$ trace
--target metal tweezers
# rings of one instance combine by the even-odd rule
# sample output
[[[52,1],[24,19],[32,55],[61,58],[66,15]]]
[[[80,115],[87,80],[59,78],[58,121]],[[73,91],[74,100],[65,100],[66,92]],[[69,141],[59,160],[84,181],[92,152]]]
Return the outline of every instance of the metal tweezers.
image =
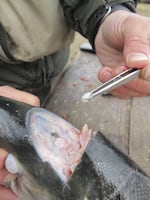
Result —
[[[141,70],[139,69],[133,68],[131,68],[121,73],[108,81],[103,84],[102,84],[91,91],[86,93],[82,96],[82,101],[85,102],[89,101],[91,99],[95,96],[100,95],[98,94],[104,95],[106,94],[113,89],[117,88],[117,87],[129,82],[134,79],[139,77],[140,75]]]

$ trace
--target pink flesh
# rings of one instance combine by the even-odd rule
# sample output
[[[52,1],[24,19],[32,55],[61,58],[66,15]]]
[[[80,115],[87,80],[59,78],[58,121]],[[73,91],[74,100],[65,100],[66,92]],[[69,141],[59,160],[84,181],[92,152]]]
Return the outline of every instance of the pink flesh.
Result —
[[[49,162],[55,171],[60,177],[64,182],[67,182],[73,173],[75,168],[79,163],[85,150],[87,145],[91,138],[91,130],[88,129],[87,125],[83,125],[82,131],[80,131],[75,128],[70,124],[63,119],[49,112],[36,112],[31,113],[30,119],[29,126],[31,133],[31,140],[38,154],[43,161],[44,162]]]

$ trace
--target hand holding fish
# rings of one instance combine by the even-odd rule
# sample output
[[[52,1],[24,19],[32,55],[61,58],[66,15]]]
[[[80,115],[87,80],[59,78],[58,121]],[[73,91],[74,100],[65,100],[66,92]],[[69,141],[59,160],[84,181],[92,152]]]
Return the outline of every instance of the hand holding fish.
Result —
[[[3,187],[4,182],[11,178],[11,176],[5,168],[5,160],[7,156],[8,153],[2,149],[0,149],[0,195],[1,193],[0,198],[0,200],[6,200],[10,199],[13,200],[17,200],[17,198],[15,194],[11,191],[12,190],[8,188],[4,186]]]
[[[116,11],[108,16],[103,23],[100,28],[98,32],[96,37],[95,42],[96,53],[104,67],[99,71],[98,77],[102,83],[107,81],[116,75],[127,69],[127,67],[122,67],[124,66],[139,68],[143,68],[140,78],[133,81],[127,84],[112,91],[111,94],[120,98],[126,98],[130,96],[144,96],[150,93],[150,66],[149,68],[150,60],[150,48],[149,44],[150,28],[150,18],[142,16],[132,13],[125,11]]]
[[[9,181],[10,181],[11,178],[14,178],[14,175],[11,175],[5,168],[5,160],[8,154],[5,150],[1,149],[0,150],[0,200],[6,200],[10,199],[13,200],[17,200],[17,198],[15,194],[8,188],[2,185],[5,185],[4,182]],[[22,102],[27,103],[34,106],[39,106],[39,99],[35,96],[26,92],[18,90],[14,88],[7,86],[1,86],[0,89],[0,96],[4,96],[10,98],[15,99]]]

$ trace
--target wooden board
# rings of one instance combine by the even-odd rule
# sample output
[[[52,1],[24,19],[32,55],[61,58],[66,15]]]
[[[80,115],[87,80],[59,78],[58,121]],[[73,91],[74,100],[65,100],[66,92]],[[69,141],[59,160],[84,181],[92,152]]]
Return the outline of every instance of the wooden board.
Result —
[[[99,62],[94,54],[84,53],[81,52],[76,58],[75,60],[65,73],[58,85],[47,106],[49,110],[64,118],[80,130],[85,123],[94,131],[100,130],[104,134],[119,148],[124,152],[130,155],[146,172],[150,174],[150,127],[149,129],[150,121],[150,116],[149,112],[150,108],[150,97],[138,98],[131,98],[127,100],[122,100],[115,97],[109,96],[97,96],[87,103],[82,102],[82,95],[86,92],[94,88],[100,83],[97,79],[97,73],[100,67],[101,67]]]
[[[130,105],[130,128],[129,147],[129,153],[132,158],[138,163],[150,174],[150,111],[150,96],[142,98],[134,98]]]

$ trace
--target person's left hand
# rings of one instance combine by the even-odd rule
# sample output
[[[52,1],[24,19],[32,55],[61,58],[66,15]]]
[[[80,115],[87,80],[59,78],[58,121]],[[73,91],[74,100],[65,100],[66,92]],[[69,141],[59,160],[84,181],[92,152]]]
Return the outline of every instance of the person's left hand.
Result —
[[[130,96],[142,96],[150,94],[150,44],[149,40],[150,36],[150,18],[142,16],[132,13],[125,11],[116,11],[107,17],[103,23],[100,27],[96,37],[95,42],[96,53],[101,62],[103,66],[98,73],[98,77],[101,82],[105,82],[128,68],[133,68],[131,67],[139,68],[143,69],[141,73],[141,77],[135,80],[134,80],[127,84],[116,89],[111,91],[111,94],[120,98],[127,98]]]
[[[16,177],[13,176],[15,175],[11,175],[5,168],[5,160],[8,154],[4,149],[0,149],[0,200],[7,200],[11,199],[12,200],[16,200],[18,199],[14,192],[9,188],[4,186],[3,187],[4,182],[8,181],[8,179],[11,180]]]
[[[4,149],[0,148],[0,200],[17,200],[18,198],[16,195],[10,188],[6,187],[5,188],[5,184],[8,180],[9,181],[13,179],[17,177],[16,176],[8,172],[5,167],[5,160],[8,154]],[[0,96],[3,96],[9,98],[25,103],[30,104],[30,105],[39,107],[40,105],[40,101],[38,97],[34,95],[24,91],[19,90],[9,86],[0,86]]]

